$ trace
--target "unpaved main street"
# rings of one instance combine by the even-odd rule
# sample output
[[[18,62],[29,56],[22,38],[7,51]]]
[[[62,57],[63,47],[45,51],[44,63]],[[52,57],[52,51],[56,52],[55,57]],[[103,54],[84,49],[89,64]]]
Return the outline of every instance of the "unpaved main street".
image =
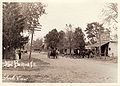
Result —
[[[11,74],[20,75],[27,75],[25,76],[29,75],[33,81],[34,82],[49,82],[56,83],[60,82],[65,83],[116,83],[117,81],[117,63],[113,63],[105,61],[99,61],[91,59],[83,58],[85,59],[75,59],[67,57],[68,58],[60,56],[59,55],[58,59],[51,59],[47,58],[47,57],[46,53],[42,52],[40,53],[32,53],[32,58],[38,59],[47,64],[40,64],[39,68],[35,70],[36,69],[30,70],[13,70],[3,69],[3,74],[8,74],[13,75]]]

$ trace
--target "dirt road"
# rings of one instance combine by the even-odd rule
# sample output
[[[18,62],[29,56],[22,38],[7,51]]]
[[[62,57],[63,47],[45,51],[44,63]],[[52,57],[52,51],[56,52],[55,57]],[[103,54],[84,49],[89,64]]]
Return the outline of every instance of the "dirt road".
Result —
[[[116,83],[117,81],[117,63],[111,63],[103,61],[98,61],[90,59],[85,58],[83,59],[76,59],[63,57],[59,56],[58,59],[51,59],[47,58],[47,57],[46,53],[42,52],[40,53],[32,53],[32,58],[39,59],[44,62],[49,64],[44,64],[41,66],[39,66],[40,68],[36,70],[32,69],[34,70],[26,71],[12,70],[12,72],[9,70],[4,69],[3,72],[4,74],[8,74],[25,75],[27,76],[28,74],[34,81],[35,82],[51,82],[56,83],[60,82],[65,83]]]

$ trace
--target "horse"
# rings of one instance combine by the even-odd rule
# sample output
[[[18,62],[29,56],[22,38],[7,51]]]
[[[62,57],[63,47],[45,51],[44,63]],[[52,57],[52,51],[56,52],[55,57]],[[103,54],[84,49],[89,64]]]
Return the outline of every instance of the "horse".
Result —
[[[56,49],[51,49],[53,50],[49,50],[48,53],[48,58],[51,58],[52,55],[53,59],[57,59],[57,57],[58,53],[57,53]]]
[[[85,58],[83,57],[87,56],[87,58],[93,57],[94,54],[92,50],[88,49],[84,49],[82,52],[82,57]]]

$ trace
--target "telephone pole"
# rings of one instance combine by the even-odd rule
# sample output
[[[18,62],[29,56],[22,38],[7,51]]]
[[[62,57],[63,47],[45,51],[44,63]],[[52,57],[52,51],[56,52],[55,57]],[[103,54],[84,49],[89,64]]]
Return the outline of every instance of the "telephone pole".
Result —
[[[101,47],[102,41],[101,40],[102,28],[103,28],[102,25],[104,24],[99,24],[99,33],[98,31],[99,35],[99,55],[101,60]]]
[[[31,55],[32,49],[32,45],[33,39],[34,29],[33,27],[31,39],[30,49],[29,60],[31,59]]]
[[[33,36],[35,31],[42,31],[40,29],[42,28],[35,26],[34,26],[30,28],[33,28],[29,30],[33,31],[32,32],[31,36],[31,40],[30,49],[29,60],[31,59],[32,48]],[[36,28],[36,29],[35,30],[35,28]]]
[[[101,60],[101,30],[99,26],[99,54]]]

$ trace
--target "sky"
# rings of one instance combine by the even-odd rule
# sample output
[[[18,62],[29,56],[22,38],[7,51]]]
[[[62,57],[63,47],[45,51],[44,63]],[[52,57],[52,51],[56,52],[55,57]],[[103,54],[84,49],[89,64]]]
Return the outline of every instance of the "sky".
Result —
[[[41,16],[40,19],[40,23],[42,26],[42,27],[41,31],[36,31],[34,35],[34,40],[38,38],[40,39],[40,38],[44,37],[47,33],[53,29],[55,29],[55,27],[58,31],[62,30],[66,31],[66,26],[64,25],[68,24],[72,24],[74,28],[75,27],[81,27],[83,31],[84,31],[88,23],[95,22],[97,21],[98,23],[100,20],[100,15],[101,11],[105,4],[104,3],[94,2],[68,2],[70,1],[63,2],[59,2],[61,1],[57,2],[53,1],[49,2],[45,1],[47,2],[43,2],[46,6],[46,12],[47,14]]]

